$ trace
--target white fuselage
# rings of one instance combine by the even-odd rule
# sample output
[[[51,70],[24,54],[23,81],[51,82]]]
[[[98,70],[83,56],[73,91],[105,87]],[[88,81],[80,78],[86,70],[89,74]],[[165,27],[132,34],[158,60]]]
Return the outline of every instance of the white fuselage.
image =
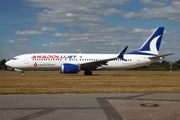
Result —
[[[21,70],[60,70],[61,65],[66,63],[75,64],[81,65],[81,64],[90,62],[97,61],[110,58],[114,58],[118,55],[114,54],[74,54],[64,53],[60,54],[56,53],[44,53],[46,54],[41,53],[37,53],[35,54],[25,54],[17,56],[7,62],[6,65],[8,65],[10,67]],[[117,69],[123,69],[134,68],[146,65],[148,65],[154,62],[159,61],[159,59],[153,61],[148,58],[152,56],[143,55],[139,55],[125,54],[124,57],[127,61],[124,61],[120,59],[112,60],[113,61],[108,61],[106,65],[102,65],[97,68],[97,69],[101,70],[105,70],[112,69],[110,70]]]

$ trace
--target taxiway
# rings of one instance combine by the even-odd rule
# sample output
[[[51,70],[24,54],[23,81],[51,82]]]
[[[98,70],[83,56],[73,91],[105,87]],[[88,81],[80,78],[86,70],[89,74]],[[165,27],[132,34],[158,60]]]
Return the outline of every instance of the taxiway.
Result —
[[[174,119],[180,119],[180,93],[154,93],[156,94],[148,93],[120,93],[118,94],[47,94],[25,95],[0,95],[0,119],[5,120],[47,120],[51,119],[56,120],[118,120],[139,119],[137,120],[144,119],[161,119],[165,120]]]

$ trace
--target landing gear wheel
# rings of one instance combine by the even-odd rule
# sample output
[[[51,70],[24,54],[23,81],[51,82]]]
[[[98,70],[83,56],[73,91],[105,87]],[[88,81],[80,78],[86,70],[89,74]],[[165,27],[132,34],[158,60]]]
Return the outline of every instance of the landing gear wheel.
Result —
[[[85,70],[84,75],[92,75],[92,72],[90,71],[86,71]]]
[[[23,71],[22,70],[21,74],[23,77],[25,75]]]

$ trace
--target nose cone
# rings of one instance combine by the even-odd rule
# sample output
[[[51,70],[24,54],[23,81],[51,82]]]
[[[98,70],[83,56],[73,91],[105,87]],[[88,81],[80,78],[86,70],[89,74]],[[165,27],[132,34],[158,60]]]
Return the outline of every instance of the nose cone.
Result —
[[[11,61],[8,61],[4,64],[9,67],[11,66]]]

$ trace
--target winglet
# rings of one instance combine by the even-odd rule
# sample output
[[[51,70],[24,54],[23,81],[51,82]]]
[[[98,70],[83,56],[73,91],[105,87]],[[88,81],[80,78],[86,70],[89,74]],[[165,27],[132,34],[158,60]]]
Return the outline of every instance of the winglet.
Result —
[[[128,61],[125,59],[124,60],[124,55],[128,47],[127,45],[124,49],[117,57],[118,58],[124,61]]]

